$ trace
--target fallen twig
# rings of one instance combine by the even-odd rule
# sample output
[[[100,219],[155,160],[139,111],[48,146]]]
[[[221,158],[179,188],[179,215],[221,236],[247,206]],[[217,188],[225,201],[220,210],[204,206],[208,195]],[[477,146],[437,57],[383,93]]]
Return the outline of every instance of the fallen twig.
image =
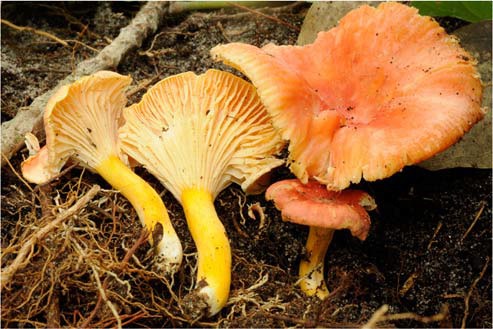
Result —
[[[473,221],[469,227],[463,235],[460,241],[463,242],[463,241],[467,236],[470,232],[480,217],[486,205],[486,203],[485,201],[481,201],[481,206],[475,217]]]
[[[144,55],[152,58],[156,56],[154,52],[153,53],[153,49],[158,38],[161,36],[169,33],[168,31],[164,31],[155,35],[148,49],[144,51],[139,51],[139,55],[144,56]],[[166,48],[164,51],[165,53],[168,52],[173,52],[174,50],[170,48]],[[161,51],[158,52],[161,53]]]
[[[47,32],[35,29],[31,27],[19,26],[14,24],[9,21],[4,19],[0,19],[0,22],[5,25],[9,26],[9,27],[19,31],[28,31],[45,37],[55,41],[67,47],[69,46],[67,42],[59,38],[54,35]]]
[[[300,28],[280,19],[276,17],[269,15],[263,13],[257,10],[249,8],[246,6],[241,5],[237,3],[231,3],[232,5],[233,6],[249,12],[273,21],[277,23],[285,26],[297,32],[300,32]]]
[[[432,244],[436,242],[435,239],[437,235],[441,228],[442,228],[443,224],[442,222],[439,222],[433,234],[433,235],[428,244],[427,249],[429,251],[432,245]]]
[[[426,324],[428,323],[441,321],[445,318],[448,313],[448,309],[444,306],[438,314],[431,316],[421,316],[413,313],[409,313],[387,314],[389,307],[386,303],[378,309],[374,313],[366,324],[361,327],[361,329],[369,329],[376,328],[376,325],[381,322],[393,321],[402,320],[408,319],[418,321]]]
[[[18,179],[32,192],[34,192],[33,188],[30,186],[28,182],[24,180],[22,176],[17,172],[7,157],[2,153],[2,158],[5,163],[7,163],[11,170]]]
[[[78,40],[72,39],[70,40],[65,40],[68,42],[73,43],[77,45],[80,45],[97,53],[99,52],[99,50],[84,43]]]
[[[489,256],[487,259],[481,271],[479,276],[475,279],[470,288],[464,300],[465,304],[464,317],[463,315],[461,326],[462,329],[466,328],[466,324],[467,318],[469,314],[469,305],[470,297],[471,297],[474,290],[479,281],[481,280],[485,273],[488,267],[490,260]]]
[[[26,259],[33,249],[36,243],[45,237],[48,233],[61,225],[63,221],[69,218],[79,211],[83,207],[97,194],[100,189],[99,185],[95,185],[71,207],[59,215],[47,225],[40,229],[34,234],[23,244],[16,257],[12,263],[1,271],[0,278],[2,288],[4,288],[11,280],[14,274],[26,264]]]

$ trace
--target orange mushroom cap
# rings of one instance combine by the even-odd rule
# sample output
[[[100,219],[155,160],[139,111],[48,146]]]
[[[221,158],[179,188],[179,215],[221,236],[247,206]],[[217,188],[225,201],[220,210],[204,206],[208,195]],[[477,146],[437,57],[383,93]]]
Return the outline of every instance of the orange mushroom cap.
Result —
[[[370,218],[367,212],[376,208],[376,205],[372,197],[363,191],[348,189],[340,192],[334,191],[328,191],[325,186],[315,181],[309,181],[306,185],[297,179],[290,179],[277,182],[271,185],[266,191],[266,199],[274,201],[276,208],[280,210],[282,215],[283,220],[299,224],[334,229],[349,229],[353,236],[357,237],[362,240],[366,240],[370,226]]]
[[[240,43],[235,43],[217,46],[211,50],[213,56],[239,69],[251,79],[267,109],[273,118],[273,123],[281,132],[284,139],[290,140],[289,159],[291,170],[304,183],[313,178],[327,185],[327,189],[340,190],[363,179],[370,181],[386,178],[404,167],[424,160],[452,145],[484,115],[481,105],[481,82],[472,57],[462,48],[454,37],[450,36],[432,18],[420,16],[416,9],[399,3],[381,3],[377,9],[366,5],[352,11],[341,20],[338,26],[328,31],[319,33],[315,43],[304,46],[278,46],[269,44],[262,48]]]

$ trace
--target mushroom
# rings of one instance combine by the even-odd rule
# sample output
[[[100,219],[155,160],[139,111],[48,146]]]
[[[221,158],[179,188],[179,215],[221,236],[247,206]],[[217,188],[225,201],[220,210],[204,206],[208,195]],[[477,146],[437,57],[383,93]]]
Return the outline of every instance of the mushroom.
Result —
[[[276,208],[280,210],[284,221],[310,226],[306,247],[306,258],[301,260],[299,270],[299,283],[302,290],[309,296],[315,295],[321,299],[326,298],[329,294],[324,278],[324,258],[335,230],[344,229],[349,229],[353,235],[361,240],[366,240],[370,226],[370,219],[367,211],[376,209],[376,205],[372,197],[366,193],[358,190],[330,191],[323,185],[315,181],[310,181],[304,185],[299,179],[290,179],[277,182],[268,187],[265,194],[266,199],[274,201]]]
[[[341,190],[363,179],[372,181],[390,176],[404,167],[424,160],[452,145],[485,115],[481,105],[482,88],[473,57],[461,48],[457,40],[445,32],[433,18],[420,16],[416,9],[399,3],[382,3],[376,8],[364,5],[348,13],[334,29],[319,33],[314,43],[304,46],[279,46],[268,44],[262,48],[240,43],[233,43],[214,47],[211,52],[214,57],[242,71],[255,85],[262,101],[273,118],[273,123],[281,132],[284,139],[289,140],[289,165],[294,174],[303,182],[314,179],[326,185],[330,190]]]
[[[315,189],[310,181],[315,180],[326,186],[328,191],[340,191],[362,180],[372,181],[388,177],[408,166],[426,159],[452,145],[485,115],[481,107],[481,83],[473,57],[461,48],[457,40],[445,32],[432,18],[420,16],[416,9],[402,4],[386,2],[375,8],[365,5],[348,13],[334,29],[319,33],[314,43],[303,46],[278,46],[269,44],[261,48],[241,43],[232,43],[214,47],[211,51],[212,56],[240,70],[252,81],[282,138],[290,141],[288,163],[291,170],[301,182]],[[305,209],[300,215],[311,226],[307,250],[312,251],[312,245],[321,245],[312,255],[309,264],[317,263],[333,234],[319,228],[308,215],[313,213]],[[316,199],[303,205],[313,207],[321,218],[327,218],[318,198],[308,193]],[[322,287],[315,293],[322,297],[327,294]],[[317,280],[305,289],[310,295]],[[283,197],[269,192],[270,198],[278,199]],[[302,262],[300,273],[307,273]],[[308,269],[315,267],[307,264]]]
[[[185,297],[184,303],[188,317],[197,318],[206,315],[211,316],[219,312],[228,300],[231,277],[231,252],[228,237],[214,207],[214,200],[220,191],[233,183],[238,183],[246,193],[261,193],[265,188],[265,177],[272,168],[282,165],[284,161],[273,156],[281,151],[283,144],[253,86],[232,74],[216,70],[209,70],[201,75],[188,72],[166,78],[148,90],[141,101],[124,110],[125,123],[119,131],[123,150],[140,163],[152,174],[157,177],[182,205],[190,231],[198,252],[198,263],[196,289]]]
[[[21,164],[22,175],[31,183],[44,184],[57,175],[69,159],[77,161],[85,167],[100,174],[103,178],[126,197],[135,209],[141,222],[151,232],[150,239],[154,247],[155,255],[154,265],[157,270],[169,274],[175,273],[182,260],[182,250],[181,243],[170,221],[165,205],[155,190],[127,166],[127,157],[121,152],[118,137],[118,128],[121,123],[121,115],[127,101],[124,90],[131,82],[132,78],[108,71],[100,71],[92,75],[84,77],[69,85],[61,87],[48,101],[44,115],[44,126],[46,134],[46,145],[40,149],[37,139],[31,134],[25,138],[31,154],[36,152]]]

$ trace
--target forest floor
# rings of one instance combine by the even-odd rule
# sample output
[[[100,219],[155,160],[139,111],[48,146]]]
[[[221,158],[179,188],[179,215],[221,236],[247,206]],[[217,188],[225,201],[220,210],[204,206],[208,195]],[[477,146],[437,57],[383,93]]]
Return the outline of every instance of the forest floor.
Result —
[[[19,178],[20,162],[29,155],[23,148],[1,169],[1,226],[2,268],[9,264],[28,237],[54,219],[52,213],[70,207],[96,183],[103,187],[96,197],[34,247],[27,263],[15,274],[10,284],[2,290],[1,327],[113,327],[120,323],[127,327],[361,327],[383,305],[389,305],[389,314],[401,314],[378,324],[385,327],[492,327],[491,260],[492,249],[491,170],[469,169],[451,169],[433,172],[412,166],[388,179],[357,186],[375,197],[379,209],[371,213],[372,227],[367,240],[360,242],[344,230],[336,233],[326,259],[326,276],[331,295],[324,301],[306,297],[296,285],[298,264],[303,255],[308,228],[282,221],[279,212],[261,196],[246,196],[238,186],[230,186],[217,197],[215,206],[231,241],[233,260],[231,292],[229,302],[217,316],[194,322],[183,314],[180,301],[194,286],[195,247],[187,229],[182,208],[155,178],[141,169],[136,170],[161,193],[185,250],[184,264],[171,283],[150,270],[149,244],[140,238],[142,230],[135,213],[126,200],[96,175],[77,167],[42,188],[26,183]],[[74,42],[66,46],[29,31],[20,31],[1,24],[1,86],[2,122],[11,119],[21,107],[27,106],[39,95],[49,90],[73,71],[77,63],[93,56],[119,34],[120,29],[128,24],[143,3],[137,2],[3,2],[1,17],[19,26],[28,26]],[[309,3],[282,3],[278,7],[260,10],[264,15],[237,7],[179,14],[165,18],[158,32],[125,57],[115,71],[133,77],[131,104],[137,102],[149,86],[165,77],[187,71],[202,73],[211,68],[234,71],[212,59],[208,51],[216,44],[239,41],[261,46],[267,43],[295,44]],[[248,208],[257,202],[264,210],[265,220],[248,218]],[[274,171],[273,181],[292,176],[285,167]]]

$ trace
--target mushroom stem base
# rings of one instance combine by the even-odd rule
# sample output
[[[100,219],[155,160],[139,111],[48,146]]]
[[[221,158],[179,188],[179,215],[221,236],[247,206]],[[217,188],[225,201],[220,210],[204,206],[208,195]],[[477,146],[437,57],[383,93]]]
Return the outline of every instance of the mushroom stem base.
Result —
[[[136,174],[128,167],[116,156],[110,156],[99,164],[95,169],[105,180],[126,197],[135,209],[142,224],[150,233],[150,240],[155,249],[155,267],[167,274],[174,274],[181,264],[182,258],[182,248],[181,243],[172,225],[166,208],[162,200],[155,190],[145,181]]]
[[[299,273],[300,278],[299,283],[302,291],[309,296],[316,296],[322,300],[328,297],[329,292],[324,279],[324,259],[334,233],[334,230],[320,227],[310,226],[308,238],[306,244],[307,257],[300,262]]]
[[[196,290],[189,296],[189,300],[192,296],[199,297],[204,303],[193,303],[192,307],[200,307],[202,310],[190,310],[186,312],[194,318],[204,315],[211,316],[219,312],[226,303],[229,295],[231,276],[231,251],[229,241],[224,228],[215,210],[211,193],[203,189],[197,188],[189,188],[182,192],[182,203],[189,228],[198,251],[198,264]]]

